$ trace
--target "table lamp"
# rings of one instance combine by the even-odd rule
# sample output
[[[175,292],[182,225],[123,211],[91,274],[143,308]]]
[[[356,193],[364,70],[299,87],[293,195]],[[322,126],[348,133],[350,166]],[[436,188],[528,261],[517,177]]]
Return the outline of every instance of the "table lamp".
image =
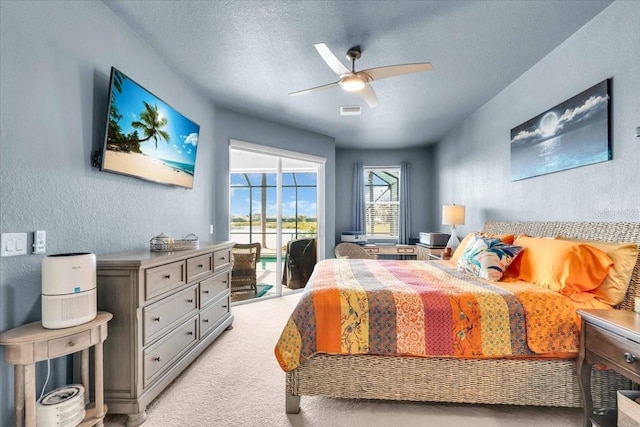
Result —
[[[465,205],[453,205],[443,205],[442,212],[442,223],[445,225],[451,225],[451,235],[447,243],[446,247],[451,249],[453,253],[460,243],[456,233],[456,225],[464,225],[465,221]]]

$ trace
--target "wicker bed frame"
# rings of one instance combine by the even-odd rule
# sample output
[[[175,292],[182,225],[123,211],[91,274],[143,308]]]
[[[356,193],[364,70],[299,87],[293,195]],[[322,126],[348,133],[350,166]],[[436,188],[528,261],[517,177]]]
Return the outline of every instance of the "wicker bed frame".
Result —
[[[317,354],[302,363],[300,367],[286,374],[286,413],[298,413],[300,409],[300,397],[317,395],[338,398],[497,404],[538,406],[583,407],[574,360],[546,359],[466,359]],[[640,242],[640,223],[600,222],[490,222],[485,223],[484,231],[497,234],[522,233],[532,236],[551,237],[558,235],[609,242]],[[612,371],[593,370],[592,377],[594,407],[612,408],[616,406],[615,390],[630,387],[630,382]],[[625,300],[616,309],[633,310],[634,296],[640,296],[640,257],[636,263]]]

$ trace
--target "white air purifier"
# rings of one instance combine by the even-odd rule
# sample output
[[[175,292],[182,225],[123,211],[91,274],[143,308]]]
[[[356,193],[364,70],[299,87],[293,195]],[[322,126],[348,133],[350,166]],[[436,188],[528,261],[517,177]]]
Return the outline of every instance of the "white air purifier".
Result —
[[[42,264],[42,324],[45,329],[58,329],[70,327],[86,323],[94,319],[97,315],[96,264],[96,256],[91,253],[71,253],[67,254],[50,255],[44,258]]]
[[[85,411],[84,396],[85,391],[83,386],[79,384],[66,385],[48,393],[38,400],[36,406],[36,427],[74,427],[79,425],[83,420],[85,416]]]

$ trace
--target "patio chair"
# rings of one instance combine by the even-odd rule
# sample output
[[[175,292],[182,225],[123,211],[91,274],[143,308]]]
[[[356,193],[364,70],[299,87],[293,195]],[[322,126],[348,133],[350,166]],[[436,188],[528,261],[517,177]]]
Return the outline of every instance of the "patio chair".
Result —
[[[257,295],[257,264],[260,259],[261,243],[251,243],[249,244],[235,244],[232,249],[231,291],[232,293],[240,291],[252,291]]]
[[[313,238],[302,238],[287,242],[287,251],[285,257],[285,267],[283,271],[283,277],[282,284],[286,286],[290,289],[296,289],[305,287],[313,270],[317,260],[316,249],[316,240]]]
[[[334,250],[336,258],[366,259],[375,259],[378,257],[375,255],[369,254],[366,250],[359,245],[354,243],[344,242],[338,244]]]

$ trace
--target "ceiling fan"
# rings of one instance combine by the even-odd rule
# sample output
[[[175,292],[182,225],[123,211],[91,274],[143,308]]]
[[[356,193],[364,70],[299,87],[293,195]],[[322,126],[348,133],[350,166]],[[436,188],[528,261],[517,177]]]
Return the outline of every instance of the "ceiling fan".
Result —
[[[360,71],[355,71],[355,61],[360,58],[362,52],[360,46],[356,46],[349,49],[346,56],[351,62],[351,69],[344,65],[328,47],[325,43],[316,43],[314,46],[322,58],[336,74],[341,78],[336,82],[308,89],[291,93],[289,95],[300,95],[340,86],[346,91],[353,92],[361,96],[372,109],[378,105],[378,100],[370,82],[390,77],[417,72],[429,71],[433,68],[430,62],[394,65],[372,68]]]

